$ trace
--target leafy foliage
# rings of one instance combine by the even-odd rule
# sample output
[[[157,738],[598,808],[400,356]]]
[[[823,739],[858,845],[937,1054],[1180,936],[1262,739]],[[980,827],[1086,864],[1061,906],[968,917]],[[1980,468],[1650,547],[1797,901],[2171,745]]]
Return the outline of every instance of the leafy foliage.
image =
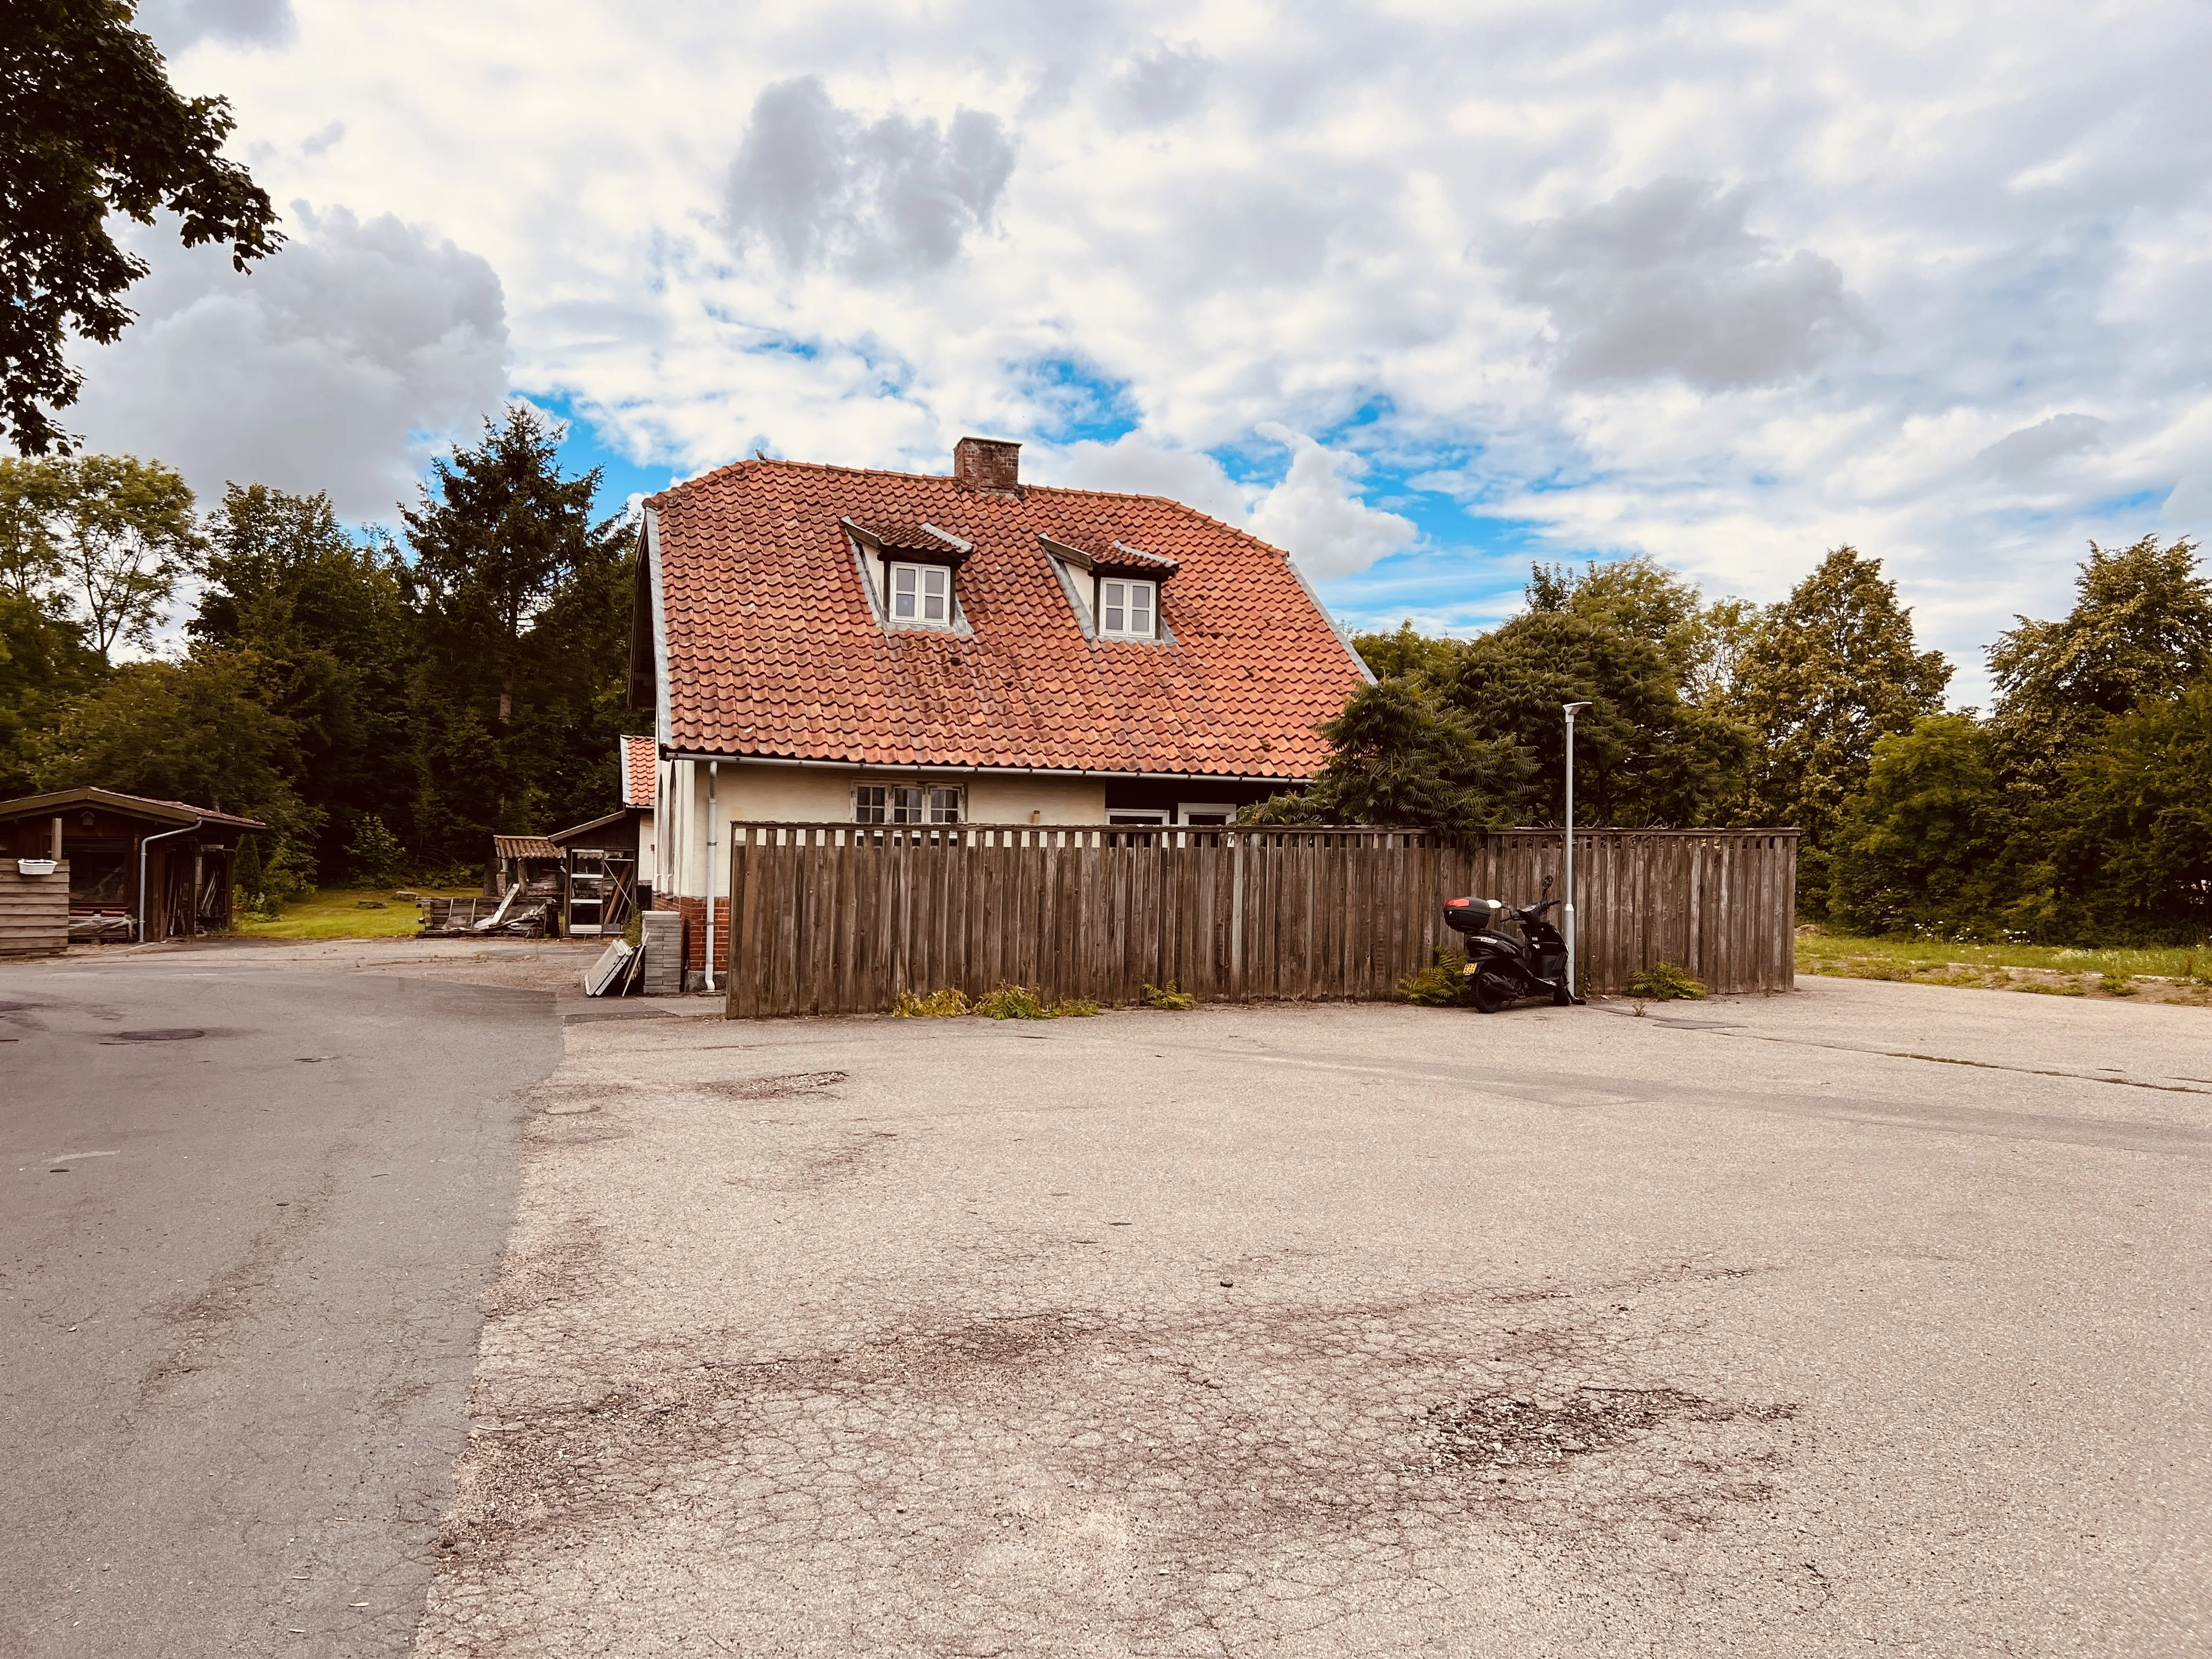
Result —
[[[1741,649],[1725,705],[1746,725],[1764,735],[1739,812],[1749,823],[1796,826],[1805,833],[1800,855],[1800,906],[1816,913],[1824,908],[1829,883],[1829,856],[1849,800],[1865,788],[1877,740],[1908,732],[1919,718],[1936,712],[1953,670],[1939,652],[1917,650],[1908,611],[1898,603],[1894,584],[1882,577],[1879,562],[1845,545],[1832,550],[1784,602],[1764,614]]]
[[[125,0],[11,0],[0,39],[0,426],[24,455],[43,454],[68,442],[47,412],[75,402],[82,378],[64,355],[69,334],[111,343],[132,319],[119,296],[149,269],[143,260],[118,248],[106,226],[112,215],[152,224],[157,209],[176,215],[184,246],[228,243],[235,269],[272,252],[281,241],[270,200],[239,165],[220,153],[235,123],[223,98],[183,98],[171,86],[161,57],[146,35],[131,27],[134,10]]]
[[[1143,998],[1147,1006],[1158,1010],[1172,1012],[1188,1011],[1197,1006],[1194,995],[1181,991],[1176,981],[1171,979],[1164,987],[1156,987],[1147,983],[1143,986]]]
[[[128,457],[94,455],[29,461],[0,457],[0,574],[16,593],[58,613],[76,612],[87,643],[106,661],[119,643],[150,650],[154,631],[183,580],[198,569],[204,544],[194,514],[194,498],[179,474],[167,466]]]
[[[1638,971],[1629,981],[1629,995],[1649,1002],[1683,1000],[1704,1000],[1708,994],[1705,984],[1675,964],[1661,961]]]
[[[1431,965],[1404,976],[1397,988],[1400,1000],[1419,1006],[1461,1006],[1470,1001],[1472,987],[1465,974],[1466,956],[1440,946],[1433,950]]]
[[[1828,914],[1847,929],[1872,933],[1915,927],[1954,933],[1982,926],[2011,901],[2003,874],[2013,821],[1995,769],[1991,734],[1969,714],[1947,714],[1923,717],[1907,735],[1888,734],[1876,739],[1866,790],[1849,804],[1838,835]]]

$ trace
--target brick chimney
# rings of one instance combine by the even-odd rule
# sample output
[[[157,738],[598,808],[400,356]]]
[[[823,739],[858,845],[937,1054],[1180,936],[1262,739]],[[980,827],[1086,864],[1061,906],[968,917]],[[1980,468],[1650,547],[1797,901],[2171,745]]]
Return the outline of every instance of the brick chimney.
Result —
[[[1019,443],[968,436],[958,441],[954,452],[954,477],[963,487],[989,492],[1018,495],[1020,489],[1018,462]]]

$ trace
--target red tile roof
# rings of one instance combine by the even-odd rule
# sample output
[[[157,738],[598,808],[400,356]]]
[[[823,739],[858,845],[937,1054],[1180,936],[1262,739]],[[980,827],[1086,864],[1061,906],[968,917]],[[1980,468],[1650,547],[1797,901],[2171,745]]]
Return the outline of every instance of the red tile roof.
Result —
[[[653,807],[655,800],[657,741],[650,736],[625,735],[619,739],[623,775],[622,804],[626,807]]]
[[[776,461],[744,461],[652,497],[658,526],[673,746],[682,750],[896,764],[1287,777],[1310,775],[1327,757],[1315,726],[1335,714],[1364,673],[1280,550],[1181,504],[1160,498],[1029,486],[1018,496],[970,490],[951,479]],[[957,598],[973,635],[882,626],[867,598],[840,517],[867,528],[928,525],[975,545],[957,575]],[[1087,640],[1038,537],[1086,549],[1124,545],[1177,567],[1161,586],[1162,642]]]

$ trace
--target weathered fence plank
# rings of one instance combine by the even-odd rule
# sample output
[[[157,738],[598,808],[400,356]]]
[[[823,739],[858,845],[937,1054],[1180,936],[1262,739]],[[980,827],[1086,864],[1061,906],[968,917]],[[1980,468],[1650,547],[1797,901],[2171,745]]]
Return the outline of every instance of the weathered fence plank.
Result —
[[[1561,872],[1563,844],[1558,831],[1512,830],[1455,848],[1421,833],[1366,829],[1181,829],[1149,827],[737,823],[732,826],[726,1006],[732,1017],[887,1011],[899,993],[953,988],[978,998],[1004,981],[1034,985],[1048,1000],[1074,996],[1125,1005],[1170,981],[1204,1000],[1379,999],[1455,939],[1442,921],[1445,897],[1474,893],[1526,904]],[[1670,960],[1722,993],[1788,990],[1794,982],[1795,830],[1611,831],[1577,831],[1577,959],[1583,989],[1616,993],[1644,966]]]

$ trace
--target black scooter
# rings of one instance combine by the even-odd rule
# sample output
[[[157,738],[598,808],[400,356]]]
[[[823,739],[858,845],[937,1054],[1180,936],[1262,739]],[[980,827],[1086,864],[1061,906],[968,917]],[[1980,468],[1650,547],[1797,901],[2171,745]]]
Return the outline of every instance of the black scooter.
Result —
[[[1444,917],[1449,928],[1467,936],[1468,975],[1474,1007],[1490,1014],[1518,1000],[1544,996],[1555,1006],[1570,1006],[1583,1000],[1571,993],[1567,980],[1565,941],[1545,915],[1560,902],[1546,897],[1532,907],[1511,909],[1495,899],[1467,897],[1447,900]],[[1498,930],[1506,921],[1516,925],[1520,939]],[[1542,891],[1548,895],[1553,882],[1547,877]]]

